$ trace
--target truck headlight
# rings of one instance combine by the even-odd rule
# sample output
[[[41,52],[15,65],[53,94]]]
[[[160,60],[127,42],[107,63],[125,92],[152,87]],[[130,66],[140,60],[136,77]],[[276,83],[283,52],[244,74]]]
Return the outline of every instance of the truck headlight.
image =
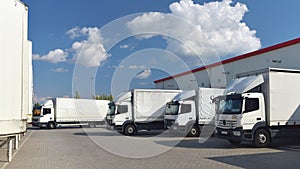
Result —
[[[236,136],[241,136],[241,132],[239,131],[233,131],[233,135]]]

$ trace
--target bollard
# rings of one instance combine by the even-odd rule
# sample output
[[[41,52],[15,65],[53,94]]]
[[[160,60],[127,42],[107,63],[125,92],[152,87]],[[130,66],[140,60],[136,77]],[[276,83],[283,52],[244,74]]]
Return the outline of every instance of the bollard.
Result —
[[[14,149],[16,149],[16,151],[19,147],[19,135],[16,135],[14,138]]]
[[[9,163],[12,159],[12,152],[13,144],[12,146],[13,142],[13,139],[9,137],[6,139],[8,139],[7,142],[8,140],[7,147],[8,145],[7,150],[7,157]]]

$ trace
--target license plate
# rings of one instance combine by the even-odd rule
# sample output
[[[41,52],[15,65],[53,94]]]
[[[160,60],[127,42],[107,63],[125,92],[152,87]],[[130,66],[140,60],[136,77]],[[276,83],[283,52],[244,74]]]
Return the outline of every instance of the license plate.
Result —
[[[221,134],[226,135],[229,133],[226,131],[221,131]]]

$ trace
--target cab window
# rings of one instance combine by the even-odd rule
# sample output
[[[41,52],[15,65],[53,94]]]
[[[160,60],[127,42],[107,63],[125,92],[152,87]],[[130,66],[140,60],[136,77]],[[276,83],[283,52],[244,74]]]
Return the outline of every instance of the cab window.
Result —
[[[245,112],[251,112],[259,109],[259,99],[257,98],[247,98],[245,101]]]
[[[120,114],[128,112],[128,106],[126,105],[119,105],[117,108],[117,114]]]
[[[182,103],[180,111],[181,109],[180,113],[181,111],[181,115],[182,114],[191,112],[191,104],[183,104]]]
[[[43,108],[43,115],[50,114],[51,114],[51,108]]]

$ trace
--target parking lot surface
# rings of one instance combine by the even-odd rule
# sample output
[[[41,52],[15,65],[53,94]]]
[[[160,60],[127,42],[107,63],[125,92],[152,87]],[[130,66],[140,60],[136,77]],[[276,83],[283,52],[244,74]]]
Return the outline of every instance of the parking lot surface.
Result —
[[[8,163],[5,160],[5,149],[0,149],[0,168],[3,169],[48,169],[62,168],[87,169],[101,168],[105,169],[116,168],[122,169],[129,168],[133,169],[144,168],[164,169],[169,168],[220,168],[224,169],[229,168],[273,168],[299,168],[300,162],[300,139],[295,138],[290,140],[280,140],[273,143],[270,148],[255,148],[249,143],[245,142],[238,146],[234,146],[227,141],[212,137],[203,143],[199,143],[199,138],[180,138],[182,137],[160,135],[156,132],[140,132],[138,136],[129,137],[121,135],[114,131],[108,130],[105,128],[88,128],[65,127],[52,130],[30,128],[22,139],[20,145],[20,149],[14,151],[12,162]]]

